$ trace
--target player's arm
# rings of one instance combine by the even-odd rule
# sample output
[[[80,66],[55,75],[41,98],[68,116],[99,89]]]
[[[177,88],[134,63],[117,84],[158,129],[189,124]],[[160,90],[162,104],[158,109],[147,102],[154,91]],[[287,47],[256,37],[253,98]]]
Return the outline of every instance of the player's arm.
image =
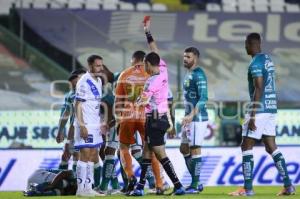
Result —
[[[253,94],[252,107],[250,114],[250,120],[248,126],[249,129],[253,131],[256,130],[255,121],[255,117],[257,109],[261,108],[260,100],[263,93],[263,77],[261,76],[257,77],[256,76],[253,80],[254,87],[255,89]]]
[[[124,98],[126,97],[125,94],[124,86],[125,86],[123,78],[124,73],[122,73],[117,81],[116,87],[115,89],[115,93],[114,110],[114,114],[117,125],[120,121],[122,116],[122,111],[124,108]]]
[[[86,98],[86,92],[87,88],[84,82],[83,81],[79,81],[77,84],[76,90],[75,105],[75,115],[79,124],[80,128],[80,137],[86,140],[88,136],[88,132],[85,126],[85,125],[83,117],[83,110],[82,106],[84,102],[85,104]]]
[[[66,100],[67,96],[65,99],[65,102],[63,106],[61,111],[61,115],[59,120],[58,129],[58,135],[57,133],[56,139],[57,143],[61,143],[64,139],[64,133],[63,131],[68,120],[70,115],[70,108],[68,103],[67,102],[67,98]]]
[[[154,40],[152,35],[150,31],[150,16],[145,16],[144,19],[143,23],[144,25],[144,30],[147,40],[149,47],[152,52],[158,53],[158,48],[156,42]]]
[[[192,121],[194,117],[195,116],[200,113],[201,109],[203,109],[206,105],[208,98],[207,81],[203,73],[202,75],[198,76],[195,78],[195,82],[197,90],[197,96],[198,100],[195,106],[191,111],[191,113],[183,118],[182,124],[185,125],[191,122],[193,122]]]
[[[260,100],[263,92],[263,85],[264,87],[263,80],[263,75],[262,71],[264,67],[264,63],[261,63],[265,60],[259,60],[259,63],[255,65],[251,65],[250,68],[250,70],[253,81],[254,88],[253,99],[251,99],[252,106],[251,104],[250,119],[248,125],[248,129],[253,131],[256,130],[255,121],[255,117],[257,109],[261,108],[261,104]]]

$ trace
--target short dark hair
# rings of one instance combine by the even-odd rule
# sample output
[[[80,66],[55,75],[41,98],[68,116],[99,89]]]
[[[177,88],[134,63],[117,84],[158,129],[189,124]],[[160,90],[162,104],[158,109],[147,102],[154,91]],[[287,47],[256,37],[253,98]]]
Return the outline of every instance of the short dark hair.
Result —
[[[261,42],[261,37],[259,33],[254,32],[249,34],[248,34],[246,38],[246,40],[251,42],[252,41],[257,41]]]
[[[71,72],[72,76],[73,74],[78,75],[86,73],[86,69],[82,68],[78,68],[80,69],[76,69]]]
[[[132,56],[132,58],[136,59],[138,61],[143,61],[144,58],[146,54],[144,51],[138,50],[140,51],[135,51]]]
[[[79,75],[87,73],[86,72],[86,70],[82,68],[74,70],[73,70],[68,78],[68,81],[71,81],[79,76]]]
[[[192,53],[198,57],[199,58],[200,57],[200,53],[198,49],[195,47],[189,47],[185,49],[184,52],[187,53]]]
[[[149,62],[152,66],[158,66],[160,62],[160,58],[158,54],[154,52],[150,52],[152,53],[148,53],[145,57],[145,61]]]
[[[91,65],[93,64],[96,59],[98,59],[102,60],[103,58],[101,56],[97,55],[92,55],[88,57],[87,60],[88,64]]]

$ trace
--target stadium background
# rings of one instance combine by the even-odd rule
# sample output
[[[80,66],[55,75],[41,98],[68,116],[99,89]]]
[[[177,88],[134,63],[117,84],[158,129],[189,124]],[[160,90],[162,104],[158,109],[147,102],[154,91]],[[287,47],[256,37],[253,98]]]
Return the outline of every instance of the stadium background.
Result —
[[[84,66],[88,55],[95,53],[104,56],[104,63],[114,72],[120,71],[129,65],[131,52],[140,49],[148,51],[140,22],[144,15],[152,15],[152,31],[160,49],[161,55],[168,63],[170,82],[174,97],[176,128],[179,138],[180,120],[183,115],[181,85],[184,74],[181,57],[184,48],[191,45],[198,47],[201,53],[201,63],[208,77],[210,122],[205,138],[201,179],[203,183],[210,186],[242,184],[241,161],[239,146],[244,107],[248,100],[246,74],[250,58],[245,54],[244,41],[246,33],[257,31],[263,35],[263,46],[264,52],[271,54],[275,62],[277,73],[277,86],[279,105],[277,133],[277,142],[285,156],[292,181],[297,185],[300,181],[300,102],[299,72],[300,56],[300,20],[299,1],[295,0],[286,1],[280,0],[213,0],[183,1],[177,0],[129,1],[106,0],[0,0],[0,7],[0,103],[0,190],[23,190],[29,175],[37,168],[57,168],[60,158],[62,145],[56,144],[55,139],[59,115],[59,109],[63,102],[64,93],[69,89],[65,80],[70,70]],[[281,180],[270,158],[260,145],[255,151],[254,184],[259,185],[274,185],[281,184]],[[188,184],[189,176],[178,149],[179,139],[167,141],[168,152],[182,181]],[[135,172],[139,174],[139,168],[135,163]]]

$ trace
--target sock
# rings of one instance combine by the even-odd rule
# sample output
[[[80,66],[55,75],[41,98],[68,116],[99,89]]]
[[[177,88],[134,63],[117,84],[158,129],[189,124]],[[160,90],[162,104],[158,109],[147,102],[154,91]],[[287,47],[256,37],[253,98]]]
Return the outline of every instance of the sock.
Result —
[[[132,159],[128,149],[121,149],[120,152],[121,162],[124,170],[126,174],[128,179],[132,176],[134,176],[133,170],[132,167],[133,167],[132,164]]]
[[[87,163],[79,160],[77,163],[76,171],[77,179],[77,186],[79,191],[83,191],[84,189],[84,184],[86,180],[87,172]]]
[[[190,174],[191,175],[192,175],[191,164],[191,155],[189,154],[185,154],[184,156],[183,154],[185,161],[185,163]]]
[[[162,189],[163,187],[163,181],[161,175],[160,163],[154,155],[153,155],[151,160],[152,166],[152,170],[155,177],[155,184],[156,188],[158,188]],[[150,188],[150,183],[149,186]]]
[[[57,169],[63,170],[67,170],[68,168],[68,162],[64,161],[61,161],[60,165],[59,163],[59,168]]]
[[[111,185],[112,189],[120,189],[120,187],[118,179],[116,172],[116,160],[113,168],[113,169],[111,181]]]
[[[272,156],[275,163],[277,169],[279,173],[283,179],[284,185],[284,187],[288,187],[291,186],[291,181],[288,174],[286,165],[285,160],[281,152],[277,149],[272,153]]]
[[[102,179],[101,183],[100,188],[102,191],[106,191],[108,189],[108,185],[110,180],[111,179],[114,166],[115,162],[114,157],[113,155],[106,155],[105,158],[104,162],[102,175]]]
[[[146,177],[147,180],[149,185],[149,188],[155,188],[155,181],[152,169],[150,168],[151,169],[147,170]],[[137,152],[133,154],[133,156],[140,165],[141,166],[143,158],[142,159],[142,154],[141,152]]]
[[[113,175],[111,179],[111,188],[114,189],[120,189],[119,181],[115,171],[115,168],[113,174]]]
[[[182,187],[182,185],[179,180],[174,170],[173,166],[168,157],[166,157],[160,160],[160,161],[165,171],[171,180],[174,185],[176,189],[178,189]]]
[[[72,169],[74,173],[76,173],[77,161],[73,161]]]
[[[196,189],[197,189],[200,179],[201,163],[201,159],[202,161],[201,155],[193,155],[191,158],[190,166],[191,172],[192,181],[191,186],[192,187]]]
[[[126,190],[128,185],[128,179],[126,174],[124,170],[121,162],[120,153],[118,153],[118,158],[120,162],[120,170],[124,185],[123,183],[123,189]]]
[[[95,164],[94,165],[94,187],[98,187],[100,183],[101,173],[102,168],[99,163],[99,162]]]
[[[85,188],[86,190],[90,190],[92,189],[92,185],[94,180],[94,163],[89,161],[87,164],[86,175]]]
[[[252,190],[253,188],[252,184],[253,178],[253,168],[254,164],[253,157],[253,152],[252,150],[242,151],[243,156],[242,161],[243,174],[244,178],[244,188],[248,190]]]
[[[137,185],[136,189],[138,189],[143,190],[146,182],[146,175],[147,171],[151,168],[151,159],[143,159],[141,166],[141,173],[139,183]]]

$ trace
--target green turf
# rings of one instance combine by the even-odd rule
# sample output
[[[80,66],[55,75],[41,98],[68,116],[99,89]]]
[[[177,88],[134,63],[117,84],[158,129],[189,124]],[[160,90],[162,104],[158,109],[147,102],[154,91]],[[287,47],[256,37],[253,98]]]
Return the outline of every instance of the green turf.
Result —
[[[175,196],[163,196],[147,195],[141,198],[158,198],[156,199],[165,198],[175,197],[179,198],[180,197],[184,199],[191,198],[191,199],[195,198],[212,199],[218,199],[235,198],[237,197],[228,196],[227,193],[235,190],[237,188],[235,187],[206,187],[202,193],[193,195]],[[276,196],[276,194],[281,188],[282,187],[274,186],[258,186],[260,187],[255,187],[255,189],[256,195],[250,198],[253,199],[277,199],[281,197]],[[21,192],[0,192],[0,198],[3,199],[10,199],[27,198],[29,197],[24,197]],[[33,197],[31,198],[35,199],[41,198],[46,199],[66,198],[70,199],[77,198],[79,197],[71,196],[61,196],[57,197]],[[115,195],[113,196],[106,196],[105,198],[113,199],[130,198],[134,198],[132,197],[127,197],[120,195]],[[299,195],[292,195],[294,196],[290,196],[287,198],[294,199],[299,198]],[[300,186],[299,186],[295,188],[299,191],[300,187]]]

